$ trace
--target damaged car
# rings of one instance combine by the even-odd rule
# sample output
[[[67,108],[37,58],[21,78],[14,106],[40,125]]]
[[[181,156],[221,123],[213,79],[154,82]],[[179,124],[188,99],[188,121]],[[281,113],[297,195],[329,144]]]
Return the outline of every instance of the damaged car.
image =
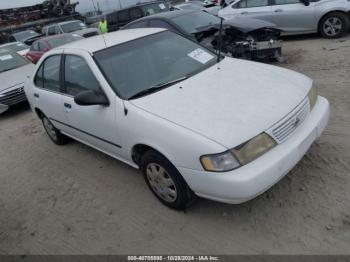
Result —
[[[282,61],[282,43],[280,39],[281,30],[275,28],[274,24],[262,20],[246,18],[244,19],[232,19],[223,21],[222,31],[221,29],[221,19],[215,16],[201,11],[183,10],[166,12],[143,18],[126,25],[123,29],[142,28],[148,27],[159,28],[165,28],[169,30],[192,39],[198,42],[208,48],[216,51],[220,48],[223,54],[233,57],[254,60],[260,60],[273,59],[278,61]]]

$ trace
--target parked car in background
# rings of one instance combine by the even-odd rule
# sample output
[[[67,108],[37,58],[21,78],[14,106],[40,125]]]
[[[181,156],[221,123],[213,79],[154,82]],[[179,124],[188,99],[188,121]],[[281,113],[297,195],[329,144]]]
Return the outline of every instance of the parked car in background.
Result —
[[[6,44],[0,45],[0,49],[8,49],[14,52],[16,52],[20,55],[25,56],[29,50],[30,47],[27,45],[21,42],[11,42]]]
[[[144,29],[124,30],[71,43],[52,50],[44,55],[32,76],[26,83],[25,91],[33,111],[39,116],[48,135],[53,142],[60,145],[67,142],[67,137],[71,137],[141,170],[150,189],[163,204],[176,209],[183,209],[196,195],[227,203],[242,203],[259,195],[283,178],[298,162],[327,125],[329,114],[329,104],[325,98],[319,96],[311,78],[287,69],[226,57],[217,62],[216,54],[195,42],[167,30],[156,28]]]
[[[203,11],[214,15],[218,15],[219,9],[220,11],[220,6],[215,5],[207,7],[200,1],[189,1],[191,2],[186,2],[181,4],[175,5],[173,7],[174,10],[188,10],[199,11]]]
[[[186,3],[200,3],[205,6],[208,7],[216,5],[219,5],[219,0],[185,0]]]
[[[221,48],[223,53],[232,57],[256,60],[273,59],[280,61],[282,60],[282,43],[279,38],[280,36],[280,30],[276,29],[275,25],[261,20],[244,18],[246,19],[233,19],[224,21],[222,41]],[[154,27],[164,28],[195,40],[208,48],[218,50],[220,46],[220,36],[219,32],[221,19],[205,12],[199,11],[195,11],[181,10],[162,13],[155,15],[143,18],[126,25],[123,29]]]
[[[26,55],[28,59],[32,61],[32,63],[36,64],[43,55],[43,54],[52,49],[65,44],[83,39],[85,39],[84,38],[78,35],[72,34],[59,34],[61,35],[56,35],[42,38],[33,43],[29,51]]]
[[[262,0],[258,1],[254,0],[235,0],[219,11],[219,16],[228,19],[236,17],[248,17],[260,19],[276,24],[279,29],[283,30],[283,34],[290,35],[299,34],[314,33],[319,32],[324,38],[338,38],[348,31],[350,22],[349,24],[350,1],[346,0]]]
[[[23,31],[15,33],[9,36],[9,42],[20,42],[30,45],[36,40],[41,37],[43,36],[32,30],[25,30],[27,31]]]
[[[99,30],[95,28],[88,28],[85,23],[79,20],[71,20],[73,21],[68,21],[55,24],[53,24],[43,27],[42,32],[44,35],[49,36],[60,34],[69,33],[73,33],[81,36],[87,38],[87,37],[91,37],[99,34]]]
[[[32,74],[34,67],[27,59],[13,51],[6,49],[0,49],[0,109],[0,113],[2,113],[10,107],[20,103],[26,101],[26,97],[24,91],[24,83],[28,76]]]
[[[153,15],[159,13],[168,11],[171,9],[171,5],[164,1],[154,1],[152,2],[140,3],[135,6],[132,6],[121,10],[110,12],[105,15],[108,25],[109,32],[115,31],[120,29],[120,28],[133,21],[146,16]]]

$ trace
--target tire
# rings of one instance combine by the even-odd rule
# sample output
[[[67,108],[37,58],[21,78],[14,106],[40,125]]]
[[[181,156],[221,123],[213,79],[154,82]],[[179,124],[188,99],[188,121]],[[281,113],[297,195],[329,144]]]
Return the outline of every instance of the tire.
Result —
[[[333,12],[335,13],[330,13],[323,17],[320,22],[319,25],[319,31],[323,38],[333,39],[338,38],[344,35],[348,31],[349,27],[349,17],[345,14],[338,12]]]
[[[50,120],[45,116],[42,117],[42,122],[45,130],[49,137],[55,144],[60,145],[64,145],[68,143],[69,142],[69,138],[61,133],[58,129],[56,129]]]
[[[142,157],[140,166],[144,176],[145,181],[148,186],[152,192],[165,206],[178,210],[183,210],[192,202],[196,199],[195,195],[189,187],[181,175],[175,167],[163,156],[157,152],[153,150],[148,150]],[[158,175],[154,175],[157,173],[158,171]]]
[[[58,7],[53,8],[53,13],[57,16],[63,16],[64,12],[63,8],[59,7],[61,6],[56,6]]]

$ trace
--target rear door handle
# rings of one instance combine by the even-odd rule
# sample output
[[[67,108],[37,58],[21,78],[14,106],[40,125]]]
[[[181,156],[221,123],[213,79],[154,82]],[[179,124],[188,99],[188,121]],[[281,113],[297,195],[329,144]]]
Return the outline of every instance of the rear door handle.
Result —
[[[283,9],[277,9],[273,12],[283,12]]]
[[[71,109],[72,106],[70,105],[72,104],[64,103],[64,107],[69,108],[67,109]]]
[[[34,97],[37,98],[39,98],[39,94],[35,93],[34,92]]]

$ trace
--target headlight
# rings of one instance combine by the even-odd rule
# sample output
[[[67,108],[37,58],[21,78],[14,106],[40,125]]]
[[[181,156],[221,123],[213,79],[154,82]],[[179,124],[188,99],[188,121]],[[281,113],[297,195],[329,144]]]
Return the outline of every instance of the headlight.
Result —
[[[317,101],[318,94],[316,86],[313,85],[310,90],[308,94],[308,97],[310,106],[310,110],[312,110],[315,105]]]
[[[208,155],[202,156],[200,159],[201,162],[203,167],[206,171],[219,172],[229,171],[234,169],[240,166],[240,165],[230,151],[226,151],[226,152],[218,154]]]
[[[273,139],[268,135],[266,133],[262,133],[245,143],[231,150],[233,154],[237,159],[241,165],[244,165],[248,163],[253,161],[267,152],[277,145],[277,144],[274,139]]]

